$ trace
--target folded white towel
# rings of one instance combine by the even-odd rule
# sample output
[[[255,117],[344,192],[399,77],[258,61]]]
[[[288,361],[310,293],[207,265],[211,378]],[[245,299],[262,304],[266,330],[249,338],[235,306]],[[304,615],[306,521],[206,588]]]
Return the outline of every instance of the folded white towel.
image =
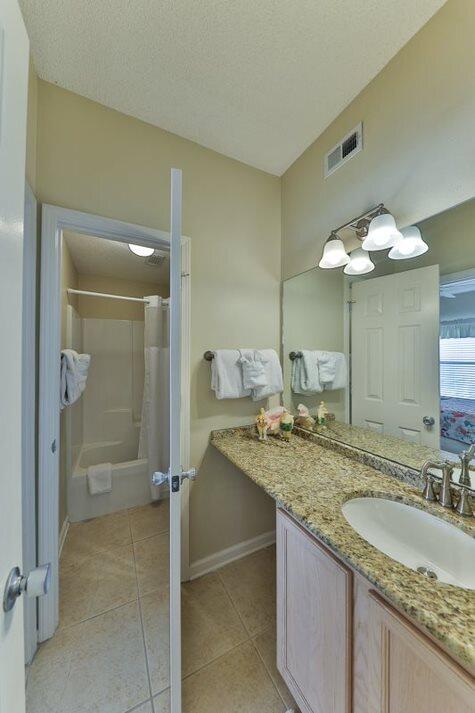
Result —
[[[304,394],[319,393],[323,391],[323,386],[320,380],[317,356],[317,352],[309,350],[302,350],[302,356],[293,360],[292,365],[291,385],[293,393]]]
[[[338,352],[318,352],[318,361],[320,378],[325,390],[335,390],[347,387],[347,368],[345,354]],[[321,354],[325,356],[320,357]]]
[[[87,470],[87,475],[88,487],[90,495],[94,495],[104,493],[111,492],[112,486],[112,467],[111,463],[100,463],[100,464],[89,466]]]
[[[60,372],[60,403],[61,409],[74,403],[80,396],[86,386],[86,381],[91,358],[89,354],[79,354],[75,351],[70,349],[66,349],[61,351]]]
[[[267,360],[263,357],[262,353],[257,350],[239,350],[241,356],[239,360],[242,368],[243,383],[244,389],[253,389],[259,387],[267,386],[268,382],[265,367]]]
[[[325,351],[316,351],[320,383],[324,386],[334,381],[336,373],[337,363],[337,353]]]
[[[211,362],[211,387],[215,394],[217,399],[232,399],[245,397],[251,395],[251,389],[245,389],[243,383],[243,375],[240,360],[240,354],[238,350],[224,350],[213,350],[214,357]]]
[[[253,401],[258,401],[269,397],[283,391],[283,380],[282,369],[279,358],[275,350],[271,349],[266,349],[257,351],[264,364],[264,368],[266,381],[265,385],[255,387],[252,391],[252,397]]]

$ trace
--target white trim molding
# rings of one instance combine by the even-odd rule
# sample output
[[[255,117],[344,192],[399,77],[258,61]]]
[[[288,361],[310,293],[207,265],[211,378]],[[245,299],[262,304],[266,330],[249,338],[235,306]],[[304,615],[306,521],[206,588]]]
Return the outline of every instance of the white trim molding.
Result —
[[[190,580],[195,579],[222,567],[227,564],[274,544],[276,540],[276,531],[272,530],[245,541],[224,549],[190,564]]]
[[[40,642],[52,637],[57,627],[59,615],[59,510],[58,506],[60,429],[59,386],[60,323],[61,311],[61,238],[63,229],[126,243],[137,241],[151,247],[169,250],[169,233],[96,215],[45,204],[42,208],[40,302],[39,378],[38,493],[38,564],[52,563],[52,581],[49,593],[38,600],[38,638]],[[187,330],[182,337],[187,373],[184,364],[182,373],[183,384],[188,386],[183,389],[182,426],[189,424],[189,382],[189,318],[190,304],[183,307],[189,317],[185,320]],[[189,489],[183,488],[182,524],[188,541],[188,502]],[[190,270],[190,239],[182,236],[183,261],[189,276]],[[189,432],[182,443],[182,456],[185,462],[189,462]],[[190,300],[189,288],[183,294],[183,303]],[[188,560],[182,564],[183,571],[188,572]],[[182,557],[188,556],[188,545],[182,552]]]

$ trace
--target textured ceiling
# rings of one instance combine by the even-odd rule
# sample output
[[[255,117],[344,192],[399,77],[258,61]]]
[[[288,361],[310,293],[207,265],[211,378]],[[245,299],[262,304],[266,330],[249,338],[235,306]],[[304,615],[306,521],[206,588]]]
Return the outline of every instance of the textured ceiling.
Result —
[[[145,264],[145,259],[134,255],[129,249],[127,244],[87,235],[64,231],[64,238],[70,251],[72,260],[78,273],[82,275],[92,275],[164,285],[168,285],[169,279],[169,261],[167,257],[160,267]]]
[[[278,175],[282,173],[443,4],[445,0],[84,0],[20,0],[31,43],[36,68],[41,78],[120,111],[146,121],[249,164]]]

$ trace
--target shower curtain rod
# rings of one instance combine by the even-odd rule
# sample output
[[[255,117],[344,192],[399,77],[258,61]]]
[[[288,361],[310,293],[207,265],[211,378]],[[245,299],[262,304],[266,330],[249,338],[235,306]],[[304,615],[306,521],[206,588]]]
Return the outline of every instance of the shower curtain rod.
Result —
[[[87,296],[106,298],[138,302],[149,304],[149,300],[144,298],[117,295],[113,294],[101,293],[70,288],[68,288],[68,294],[75,294]]]

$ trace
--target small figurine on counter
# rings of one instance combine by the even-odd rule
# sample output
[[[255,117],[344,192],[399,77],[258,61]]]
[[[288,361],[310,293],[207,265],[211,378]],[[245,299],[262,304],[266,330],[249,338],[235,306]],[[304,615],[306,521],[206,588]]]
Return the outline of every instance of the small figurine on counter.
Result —
[[[327,416],[329,412],[324,401],[321,401],[318,408],[317,413],[317,423],[320,425],[325,425],[327,420]]]
[[[259,441],[267,441],[267,432],[270,426],[270,420],[267,415],[264,408],[261,408],[259,413],[255,420],[258,434]]]
[[[294,418],[289,412],[284,412],[281,417],[280,421],[280,425],[281,437],[285,440],[289,441],[291,437],[291,433],[294,425]]]
[[[315,420],[310,414],[309,410],[304,404],[299,404],[297,408],[298,415],[295,419],[295,425],[308,430],[312,430],[315,424]]]
[[[270,434],[275,435],[279,433],[281,419],[286,410],[283,406],[278,406],[271,409],[266,412],[266,416],[269,422],[268,431]]]

